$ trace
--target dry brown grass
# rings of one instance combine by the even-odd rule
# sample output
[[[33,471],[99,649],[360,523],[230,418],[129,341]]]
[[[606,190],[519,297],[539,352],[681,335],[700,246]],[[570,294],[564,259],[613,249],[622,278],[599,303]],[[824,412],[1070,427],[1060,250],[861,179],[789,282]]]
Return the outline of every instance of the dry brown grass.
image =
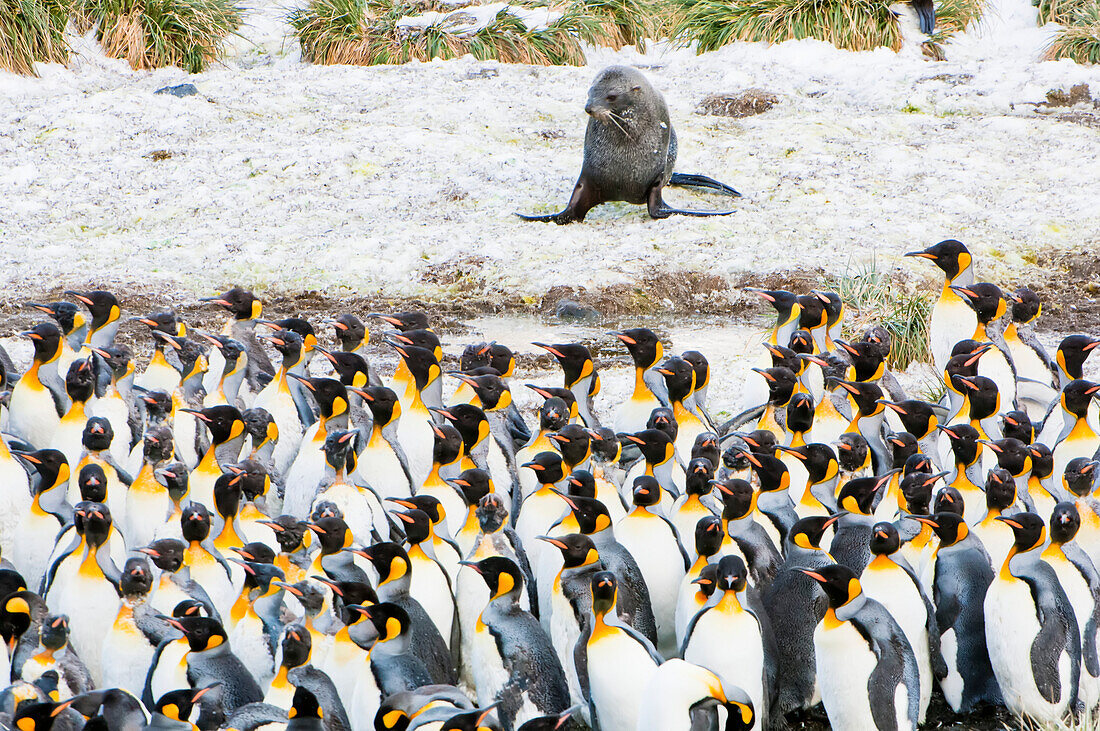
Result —
[[[0,69],[22,75],[36,76],[34,63],[45,62],[67,63],[69,56],[69,49],[63,37],[70,10],[69,4],[64,0],[0,0]]]

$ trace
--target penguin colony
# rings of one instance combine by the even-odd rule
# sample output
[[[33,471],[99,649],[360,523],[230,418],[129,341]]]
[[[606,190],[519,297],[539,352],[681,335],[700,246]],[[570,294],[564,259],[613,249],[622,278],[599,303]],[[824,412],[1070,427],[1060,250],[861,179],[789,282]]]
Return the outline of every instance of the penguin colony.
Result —
[[[1083,379],[1082,365],[1100,339],[1070,335],[1050,358],[1029,330],[1042,309],[1035,293],[974,282],[972,257],[962,243],[950,239],[908,255],[934,263],[946,277],[931,319],[930,348],[947,393],[940,404],[905,397],[887,366],[891,339],[879,326],[841,340],[845,308],[836,293],[753,290],[778,314],[759,367],[746,374],[745,412],[719,425],[706,412],[710,365],[699,351],[666,357],[660,338],[644,327],[615,332],[634,362],[634,390],[606,426],[596,416],[600,376],[584,344],[536,344],[556,358],[565,378],[555,386],[524,384],[544,399],[532,426],[513,404],[515,358],[498,342],[466,347],[457,372],[443,372],[441,341],[422,312],[374,315],[401,361],[386,386],[364,355],[369,332],[349,313],[317,324],[336,333],[332,348],[305,319],[265,320],[259,299],[238,287],[208,301],[231,315],[221,335],[191,331],[170,311],[132,318],[147,327],[155,349],[143,372],[114,336],[124,318],[115,297],[104,291],[69,293],[76,301],[29,305],[50,316],[23,334],[34,344],[33,364],[18,378],[6,370],[0,462],[0,631],[8,686],[0,695],[4,723],[20,731],[286,728],[314,731],[450,729],[653,731],[780,728],[821,701],[834,729],[913,729],[922,721],[935,685],[959,715],[990,703],[1042,723],[1094,712],[1100,699],[1100,518],[1096,384]]]

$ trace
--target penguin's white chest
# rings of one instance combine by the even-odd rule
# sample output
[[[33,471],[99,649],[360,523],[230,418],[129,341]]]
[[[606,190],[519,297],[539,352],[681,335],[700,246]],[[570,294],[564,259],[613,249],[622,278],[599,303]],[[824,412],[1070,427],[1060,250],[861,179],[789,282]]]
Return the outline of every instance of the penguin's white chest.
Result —
[[[686,572],[680,546],[667,523],[657,516],[647,513],[636,511],[620,521],[615,528],[616,538],[635,558],[649,591],[652,608],[656,622],[659,643],[663,651],[675,650],[675,617],[679,586]]]
[[[375,490],[383,497],[408,497],[410,493],[409,480],[397,455],[390,444],[381,437],[371,441],[359,458],[358,471]]]
[[[942,373],[950,356],[952,348],[960,341],[972,337],[977,327],[977,318],[973,310],[952,290],[945,288],[940,298],[933,308],[929,328],[929,340],[937,372]]]
[[[1032,645],[1040,629],[1030,588],[1026,582],[1017,579],[1009,580],[999,577],[990,584],[984,603],[986,638],[990,660],[1007,708],[1016,715],[1027,715],[1040,722],[1056,722],[1065,713],[1070,695],[1065,685],[1070,673],[1070,661],[1065,651],[1059,658],[1059,676],[1062,686],[1059,703],[1051,704],[1039,692],[1032,670],[1031,655]]]
[[[875,725],[871,711],[868,689],[869,678],[877,664],[877,659],[865,640],[850,622],[842,622],[828,628],[826,620],[818,624],[814,634],[817,679],[822,698],[832,729],[874,729]]]
[[[764,653],[759,624],[752,614],[743,610],[726,610],[720,605],[707,611],[696,624],[684,653],[684,660],[706,667],[719,676],[724,686],[739,686],[748,693],[759,713],[763,714],[767,707],[763,684]]]
[[[493,637],[487,626],[478,621],[471,629],[471,648],[473,652],[473,674],[477,695],[478,705],[484,707],[496,701],[498,695],[508,682],[509,674],[504,666]]]
[[[657,669],[652,659],[641,645],[619,630],[612,628],[588,643],[588,677],[591,696],[602,731],[634,731],[638,726],[639,711],[650,681]]]
[[[451,634],[455,608],[454,599],[445,573],[438,563],[426,555],[418,548],[415,556],[412,557],[413,565],[410,593],[423,607],[449,647],[451,643]]]
[[[36,379],[25,376],[15,386],[12,392],[9,410],[8,431],[12,434],[23,439],[33,445],[40,448],[49,444],[50,440],[60,421],[51,391]]]

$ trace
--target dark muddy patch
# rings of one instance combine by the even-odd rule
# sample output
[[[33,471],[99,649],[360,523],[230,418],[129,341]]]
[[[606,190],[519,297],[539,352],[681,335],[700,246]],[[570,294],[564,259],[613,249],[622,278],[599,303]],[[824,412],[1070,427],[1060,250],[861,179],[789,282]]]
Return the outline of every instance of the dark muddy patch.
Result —
[[[1043,316],[1039,319],[1040,328],[1062,332],[1100,333],[1100,254],[1096,253],[1100,238],[1080,250],[1038,254],[1035,265],[1029,274],[1021,276],[1020,282],[1036,291],[1043,303]]]

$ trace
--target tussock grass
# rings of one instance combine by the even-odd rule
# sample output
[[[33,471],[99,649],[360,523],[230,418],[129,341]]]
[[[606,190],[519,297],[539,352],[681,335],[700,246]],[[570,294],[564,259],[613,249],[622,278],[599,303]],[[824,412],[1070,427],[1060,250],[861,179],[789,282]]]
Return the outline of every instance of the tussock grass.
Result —
[[[985,10],[986,0],[940,0],[936,5],[936,26],[934,32],[930,37],[930,41],[936,44],[943,44],[957,33],[964,32],[970,23],[980,18]]]
[[[887,273],[879,270],[873,260],[870,264],[847,269],[841,276],[830,281],[830,285],[841,297],[848,307],[847,328],[851,333],[860,333],[868,326],[876,324],[886,329],[893,341],[889,361],[891,366],[904,371],[912,362],[927,362],[931,358],[928,343],[928,324],[933,304],[931,295],[892,281]]]
[[[1100,6],[1093,1],[1082,7],[1065,19],[1056,21],[1065,24],[1044,51],[1044,58],[1050,60],[1069,59],[1081,64],[1100,64]]]
[[[615,48],[632,44],[641,46],[656,30],[656,15],[647,11],[647,0],[577,0],[564,8],[562,17],[543,28],[529,29],[519,17],[505,9],[500,11],[488,25],[475,31],[469,29],[469,17],[460,12],[451,14],[436,23],[423,27],[397,26],[402,17],[420,15],[425,9],[400,0],[312,0],[307,6],[292,13],[288,18],[301,44],[304,58],[312,63],[364,65],[389,64],[457,58],[470,53],[480,60],[543,65],[582,65],[585,61],[582,42]]]
[[[167,66],[177,66],[193,73],[201,72],[220,55],[223,41],[241,25],[241,10],[230,0],[87,0],[82,7],[83,15],[97,26],[97,37],[108,56],[127,60],[134,69],[149,69]]]
[[[1038,23],[1042,25],[1052,22],[1067,25],[1075,24],[1077,18],[1096,7],[1095,0],[1033,0],[1038,9]]]
[[[64,40],[64,32],[71,9],[67,0],[0,0],[0,69],[23,75],[37,76],[33,65],[38,62],[67,63],[70,50]]]
[[[778,43],[786,40],[812,38],[823,40],[843,49],[862,51],[884,46],[896,50],[900,49],[902,39],[898,24],[887,3],[876,0],[671,0],[679,8],[680,16],[672,35],[683,45],[695,44],[697,53],[711,51],[735,41]]]

